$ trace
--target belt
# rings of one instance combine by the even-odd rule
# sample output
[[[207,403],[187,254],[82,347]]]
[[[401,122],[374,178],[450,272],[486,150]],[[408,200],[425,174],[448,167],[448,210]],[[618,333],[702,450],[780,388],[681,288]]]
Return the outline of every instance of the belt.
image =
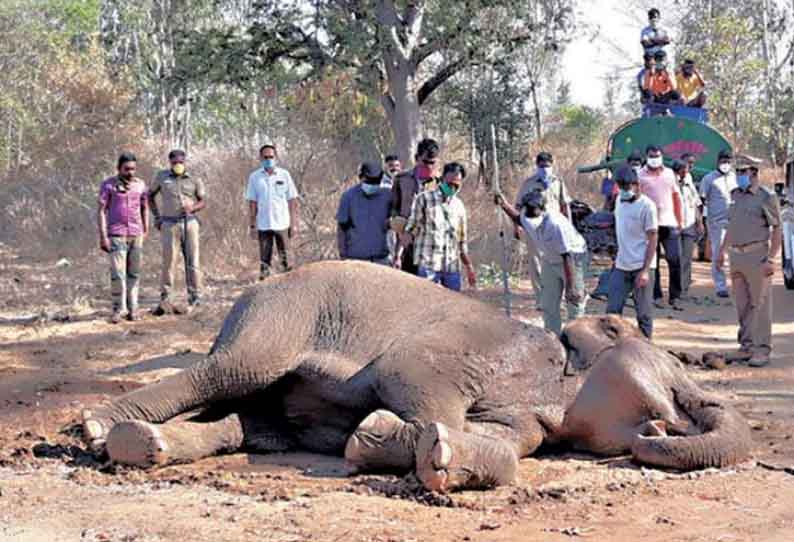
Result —
[[[765,248],[769,245],[767,240],[760,241],[754,242],[736,246],[738,245],[731,246],[730,250],[737,253],[748,253],[756,250],[761,248]]]

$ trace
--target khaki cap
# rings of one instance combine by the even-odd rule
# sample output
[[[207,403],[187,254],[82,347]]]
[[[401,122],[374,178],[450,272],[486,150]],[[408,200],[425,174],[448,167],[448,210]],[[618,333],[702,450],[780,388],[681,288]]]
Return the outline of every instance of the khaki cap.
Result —
[[[758,170],[762,164],[762,160],[753,156],[747,155],[738,154],[736,157],[735,169],[738,170],[754,169]]]

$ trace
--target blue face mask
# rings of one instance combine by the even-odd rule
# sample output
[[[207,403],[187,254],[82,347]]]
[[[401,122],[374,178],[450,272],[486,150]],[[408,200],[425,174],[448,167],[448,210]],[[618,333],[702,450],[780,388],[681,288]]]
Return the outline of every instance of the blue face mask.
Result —
[[[544,167],[539,167],[537,171],[538,178],[542,183],[547,190],[551,183],[552,169],[551,165]]]
[[[751,182],[750,181],[750,175],[738,175],[736,178],[736,185],[743,190],[747,190],[750,186]]]
[[[263,159],[261,162],[261,166],[265,169],[271,169],[275,167],[275,159]]]
[[[630,201],[634,199],[635,195],[631,190],[621,189],[620,188],[619,194],[620,200],[623,201]]]
[[[379,191],[380,187],[378,184],[370,184],[362,182],[361,187],[365,195],[370,196],[374,195]]]

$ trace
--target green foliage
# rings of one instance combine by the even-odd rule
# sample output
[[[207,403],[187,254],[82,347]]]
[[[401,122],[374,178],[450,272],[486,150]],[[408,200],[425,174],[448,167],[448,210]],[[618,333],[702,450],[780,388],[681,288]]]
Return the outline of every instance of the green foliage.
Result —
[[[681,37],[676,44],[678,58],[691,57],[696,61],[707,82],[712,121],[738,145],[753,153],[774,158],[780,163],[784,160],[787,143],[794,137],[792,98],[794,91],[794,72],[788,64],[794,51],[794,5],[766,0],[750,0],[740,3],[721,0],[710,1],[711,13],[706,13],[703,3],[692,0],[682,2]]]
[[[588,106],[576,105],[567,105],[559,108],[554,116],[554,132],[564,140],[574,141],[584,145],[590,144],[595,140],[600,137],[605,125],[606,118],[603,112]]]

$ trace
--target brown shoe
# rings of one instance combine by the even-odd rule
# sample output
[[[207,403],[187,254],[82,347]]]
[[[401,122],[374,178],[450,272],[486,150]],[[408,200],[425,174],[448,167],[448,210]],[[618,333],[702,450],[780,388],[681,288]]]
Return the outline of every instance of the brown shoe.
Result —
[[[121,322],[122,318],[120,311],[114,311],[110,317],[108,321],[112,324],[118,324]]]

